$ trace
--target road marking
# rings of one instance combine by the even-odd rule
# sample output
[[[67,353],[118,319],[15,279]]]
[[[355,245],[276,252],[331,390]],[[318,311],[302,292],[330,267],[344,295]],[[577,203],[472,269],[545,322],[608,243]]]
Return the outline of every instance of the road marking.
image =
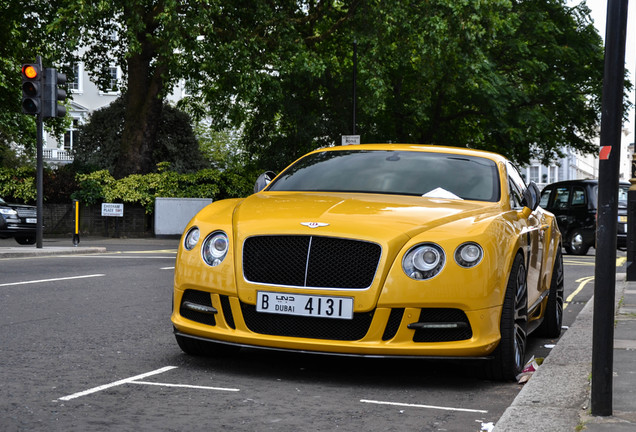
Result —
[[[568,258],[564,258],[564,264],[568,265],[583,266],[595,266],[595,257],[589,256],[591,257],[586,257],[574,258],[572,257]],[[616,257],[616,267],[620,267],[626,263],[627,259],[626,257]]]
[[[565,258],[564,260],[564,264],[568,265],[589,266],[594,266],[595,263],[594,260],[577,259],[569,258]]]
[[[21,285],[41,283],[61,281],[79,279],[99,277],[105,276],[105,274],[92,274],[94,275],[72,276],[74,277],[56,278],[48,279],[17,282],[0,284],[0,287],[9,286]]]
[[[114,382],[83,391],[59,398],[59,400],[67,401],[84,396],[101,391],[107,389],[125,384],[151,376],[163,373],[178,367],[174,366],[168,366],[156,370]]]
[[[180,384],[162,383],[151,382],[141,381],[132,381],[131,384],[149,385],[154,386],[168,387],[185,388],[198,389],[211,390],[222,391],[237,392],[241,389],[231,388],[226,388],[205,386],[191,385]]]
[[[171,267],[163,267],[159,269],[161,270],[173,270],[176,268],[173,266]]]
[[[173,256],[139,256],[109,255],[103,255],[95,254],[93,255],[77,255],[73,256],[69,255],[65,256],[60,256],[60,258],[83,258],[90,259],[88,258],[97,259],[125,259],[129,260],[138,259],[136,260],[143,259],[168,259],[173,260],[176,258]]]
[[[584,288],[586,284],[594,280],[594,276],[587,276],[589,277],[580,278],[575,281],[580,283],[578,287],[571,295],[567,297],[566,302],[565,300],[563,308],[565,311],[565,309],[568,305],[580,291]]]
[[[469,412],[478,413],[489,413],[485,410],[467,409],[463,408],[445,407],[428,405],[415,404],[401,403],[394,402],[380,401],[361,399],[360,402],[365,403],[396,406],[403,407],[410,407],[421,408],[442,410],[451,411]]]

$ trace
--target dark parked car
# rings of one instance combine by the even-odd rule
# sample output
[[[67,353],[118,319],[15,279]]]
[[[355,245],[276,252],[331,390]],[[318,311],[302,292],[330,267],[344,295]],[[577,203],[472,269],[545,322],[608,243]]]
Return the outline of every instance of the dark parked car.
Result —
[[[598,186],[598,180],[571,180],[550,184],[543,189],[540,203],[542,207],[555,214],[559,228],[563,236],[563,244],[566,252],[578,255],[585,255],[591,246],[595,245]],[[622,249],[626,246],[627,226],[627,192],[630,186],[629,182],[620,182],[618,196],[618,213],[617,246]]]
[[[35,206],[19,204],[11,204],[7,203],[0,197],[0,238],[7,238],[14,237],[19,244],[34,244],[36,241],[36,233],[37,211]]]

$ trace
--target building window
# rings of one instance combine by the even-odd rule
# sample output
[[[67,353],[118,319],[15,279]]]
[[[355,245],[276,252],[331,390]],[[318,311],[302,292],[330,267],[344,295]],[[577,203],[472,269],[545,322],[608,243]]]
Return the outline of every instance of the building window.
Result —
[[[73,81],[68,81],[68,89],[73,93],[82,93],[83,89],[82,84],[83,64],[77,63],[73,65],[73,73],[74,77]]]
[[[73,119],[69,129],[68,128],[64,136],[64,150],[68,151],[72,151],[74,143],[77,142],[77,137],[78,131],[77,129],[79,125],[79,119]]]
[[[117,94],[119,91],[119,84],[120,72],[117,66],[109,66],[105,69],[109,79],[107,83],[107,88],[100,93],[102,94]]]
[[[530,169],[530,181],[534,181],[536,183],[540,183],[540,173],[539,166],[531,166]]]
[[[558,181],[558,167],[553,165],[549,167],[549,174],[548,179],[549,183],[553,183],[557,181]]]
[[[113,92],[117,91],[118,85],[118,71],[116,67],[109,67],[110,77],[110,81],[109,90]]]

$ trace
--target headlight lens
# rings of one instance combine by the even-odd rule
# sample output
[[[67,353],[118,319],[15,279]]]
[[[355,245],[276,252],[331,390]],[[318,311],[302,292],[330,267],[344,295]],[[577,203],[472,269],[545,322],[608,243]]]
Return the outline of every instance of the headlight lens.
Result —
[[[432,243],[423,243],[412,248],[406,253],[403,259],[403,270],[411,279],[422,280],[429,279],[437,275],[443,269],[445,262],[445,253],[441,247]]]
[[[219,231],[211,234],[204,240],[202,247],[202,256],[205,262],[212,267],[217,266],[223,261],[227,254],[229,246],[229,241],[227,235],[223,232]]]
[[[455,259],[457,263],[461,266],[466,268],[470,268],[475,266],[480,263],[483,257],[483,250],[479,244],[472,242],[468,242],[461,245],[456,249],[455,254]]]
[[[0,214],[11,215],[15,215],[18,213],[14,210],[9,208],[0,208]]]
[[[199,240],[200,236],[200,230],[196,227],[192,227],[188,232],[185,238],[184,242],[184,246],[186,250],[192,250],[197,244]]]

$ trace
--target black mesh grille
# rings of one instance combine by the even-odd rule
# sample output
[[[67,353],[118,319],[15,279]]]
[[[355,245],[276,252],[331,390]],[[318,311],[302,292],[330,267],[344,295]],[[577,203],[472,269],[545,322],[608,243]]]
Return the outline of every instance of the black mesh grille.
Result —
[[[384,341],[392,339],[396,335],[404,313],[404,308],[395,308],[391,310],[391,312],[382,339]]]
[[[35,208],[15,207],[17,208],[15,208],[17,212],[19,217],[24,218],[33,218],[37,217],[37,212]]]
[[[421,310],[419,322],[424,323],[461,323],[466,325],[458,328],[444,329],[416,329],[413,339],[414,342],[442,342],[464,340],[472,338],[472,330],[468,319],[464,312],[458,309],[434,308],[425,308]]]
[[[229,297],[221,294],[220,298],[223,314],[225,318],[226,322],[230,328],[235,329],[235,325],[233,316],[230,304]]]
[[[185,318],[201,323],[209,325],[216,325],[215,315],[192,310],[183,306],[184,302],[189,302],[205,306],[212,307],[211,298],[210,293],[196,290],[186,290],[182,298],[180,310],[180,314]]]
[[[257,312],[254,305],[241,303],[243,317],[248,328],[255,333],[279,336],[300,337],[318,339],[349,341],[361,340],[366,334],[373,318],[373,312],[361,313],[354,313],[354,319],[348,320],[313,317],[306,317],[265,313]]]
[[[243,252],[243,268],[246,281],[278,285],[357,289],[367,288],[371,285],[376,272],[382,249],[378,244],[355,240],[314,236],[258,236],[246,239]]]

